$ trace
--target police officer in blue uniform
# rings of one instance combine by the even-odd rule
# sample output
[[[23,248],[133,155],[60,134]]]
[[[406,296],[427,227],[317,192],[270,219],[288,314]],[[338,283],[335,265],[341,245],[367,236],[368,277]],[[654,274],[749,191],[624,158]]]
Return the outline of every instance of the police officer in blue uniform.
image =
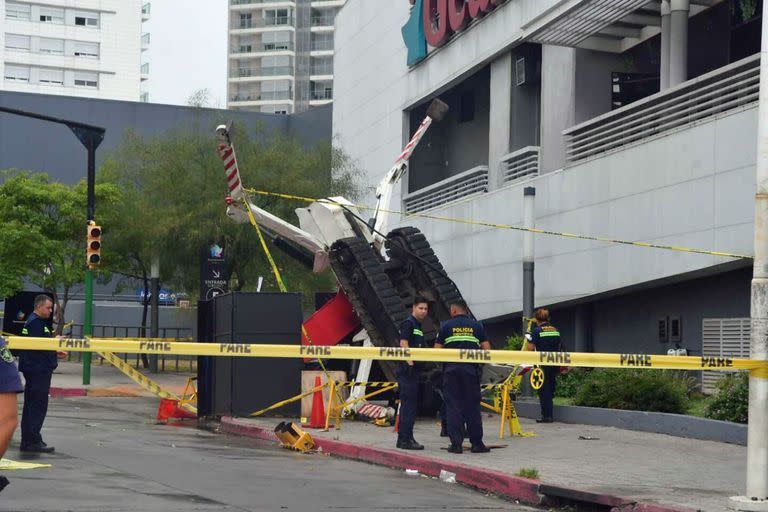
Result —
[[[561,339],[559,331],[549,323],[550,319],[550,314],[547,309],[539,308],[534,315],[535,325],[531,328],[529,343],[529,349],[534,350],[552,352],[562,350]],[[539,393],[539,397],[541,412],[541,417],[535,421],[539,423],[551,423],[554,421],[553,416],[553,402],[556,386],[556,379],[561,369],[557,366],[543,366],[542,370],[544,374],[544,381]]]
[[[443,392],[446,402],[447,424],[450,441],[449,452],[459,454],[463,452],[463,428],[465,424],[470,440],[472,453],[486,453],[490,451],[483,443],[483,429],[480,411],[480,378],[482,371],[481,365],[474,363],[454,363],[445,362],[443,369]],[[490,349],[491,345],[487,339],[483,325],[469,316],[467,304],[461,300],[450,305],[451,320],[442,324],[435,343],[434,348],[461,349]]]
[[[25,376],[24,401],[21,425],[21,440],[20,451],[25,452],[49,453],[54,451],[54,447],[48,445],[42,440],[41,431],[48,408],[48,399],[53,371],[58,365],[56,351],[34,350],[25,350],[20,352],[19,363],[19,369]],[[53,303],[50,297],[41,294],[35,297],[33,313],[29,316],[22,330],[22,335],[32,337],[54,337],[46,321],[51,317],[53,310]]]
[[[412,361],[401,361],[396,369],[400,399],[400,406],[397,448],[409,450],[423,450],[424,446],[415,441],[413,434],[413,430],[418,408],[418,398],[419,375],[421,368],[420,363]],[[424,347],[422,327],[421,323],[428,314],[428,301],[422,297],[416,296],[413,301],[411,315],[400,326],[399,335],[400,339],[399,343],[401,348],[420,348]]]
[[[13,360],[13,356],[7,346],[6,339],[0,336],[0,459],[5,453],[18,423],[17,414],[17,394],[23,391],[23,388],[18,370]],[[10,483],[6,477],[0,475],[0,492]]]

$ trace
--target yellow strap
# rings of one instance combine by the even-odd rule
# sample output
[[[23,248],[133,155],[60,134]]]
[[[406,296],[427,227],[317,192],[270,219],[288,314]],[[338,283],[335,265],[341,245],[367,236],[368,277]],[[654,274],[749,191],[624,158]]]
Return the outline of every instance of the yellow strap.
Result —
[[[279,288],[281,292],[286,293],[287,289],[281,277],[281,275],[277,266],[266,243],[265,239],[250,207],[250,203],[245,199],[243,201],[251,223],[257,232],[262,247],[274,274]]]

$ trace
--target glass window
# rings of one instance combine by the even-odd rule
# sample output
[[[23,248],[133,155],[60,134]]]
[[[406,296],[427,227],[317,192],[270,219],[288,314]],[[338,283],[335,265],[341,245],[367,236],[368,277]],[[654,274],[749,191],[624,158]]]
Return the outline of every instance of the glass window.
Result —
[[[98,87],[98,73],[94,72],[75,72],[74,79],[74,83],[76,86],[91,87]]]
[[[82,26],[95,27],[99,27],[99,13],[91,12],[75,12],[75,25]]]
[[[64,40],[60,39],[40,38],[40,44],[39,49],[40,53],[45,53],[59,55],[64,55]]]
[[[23,20],[30,20],[30,16],[31,8],[30,4],[12,3],[6,3],[6,19]]]
[[[99,43],[83,42],[74,42],[74,55],[81,57],[99,57]]]
[[[39,82],[42,84],[63,85],[64,81],[64,69],[42,68],[39,71]]]
[[[24,66],[10,65],[6,64],[5,68],[4,75],[5,80],[12,81],[29,82],[29,67]]]
[[[40,14],[39,18],[41,22],[59,24],[64,24],[64,9],[59,8],[45,7],[40,7]]]
[[[20,50],[30,50],[30,36],[11,34],[6,34],[5,39],[5,48],[9,49]]]

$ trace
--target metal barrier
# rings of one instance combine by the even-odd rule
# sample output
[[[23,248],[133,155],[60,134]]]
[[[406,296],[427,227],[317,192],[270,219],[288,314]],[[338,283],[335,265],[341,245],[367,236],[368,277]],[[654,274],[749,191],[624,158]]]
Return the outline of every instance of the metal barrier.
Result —
[[[585,159],[596,157],[694,124],[724,113],[740,109],[756,107],[759,93],[759,77],[760,55],[757,54],[711,72],[672,88],[627,105],[565,130],[567,158],[566,164],[571,165]]]
[[[505,185],[521,178],[532,176],[537,176],[539,172],[539,156],[540,148],[537,146],[528,146],[503,156],[500,161],[502,180],[502,184]]]
[[[122,326],[97,324],[93,326],[93,336],[108,338],[143,338],[149,336],[150,328],[138,326]],[[158,354],[158,366],[161,371],[166,371],[166,361],[171,358],[175,363],[175,372],[180,371],[180,362],[184,361],[190,372],[196,370],[197,356],[172,355]],[[159,338],[178,339],[192,339],[192,329],[180,327],[158,327]],[[84,337],[83,324],[73,324],[62,334],[72,337]],[[67,361],[82,362],[82,352],[68,352]],[[131,358],[136,360],[131,362],[138,368],[141,361],[141,354],[130,354]],[[116,355],[128,364],[129,353],[116,353]],[[100,356],[98,364],[104,365],[104,359]]]
[[[404,199],[406,213],[415,213],[427,210],[478,194],[488,192],[488,166],[478,166],[469,170],[433,184],[409,194]]]

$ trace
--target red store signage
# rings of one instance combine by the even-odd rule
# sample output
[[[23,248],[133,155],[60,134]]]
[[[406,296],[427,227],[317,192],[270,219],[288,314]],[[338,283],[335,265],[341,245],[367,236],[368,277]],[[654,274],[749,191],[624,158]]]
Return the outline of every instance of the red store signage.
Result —
[[[423,26],[427,43],[433,47],[439,47],[445,44],[453,34],[466,28],[470,21],[484,16],[507,0],[424,0],[423,15]]]

